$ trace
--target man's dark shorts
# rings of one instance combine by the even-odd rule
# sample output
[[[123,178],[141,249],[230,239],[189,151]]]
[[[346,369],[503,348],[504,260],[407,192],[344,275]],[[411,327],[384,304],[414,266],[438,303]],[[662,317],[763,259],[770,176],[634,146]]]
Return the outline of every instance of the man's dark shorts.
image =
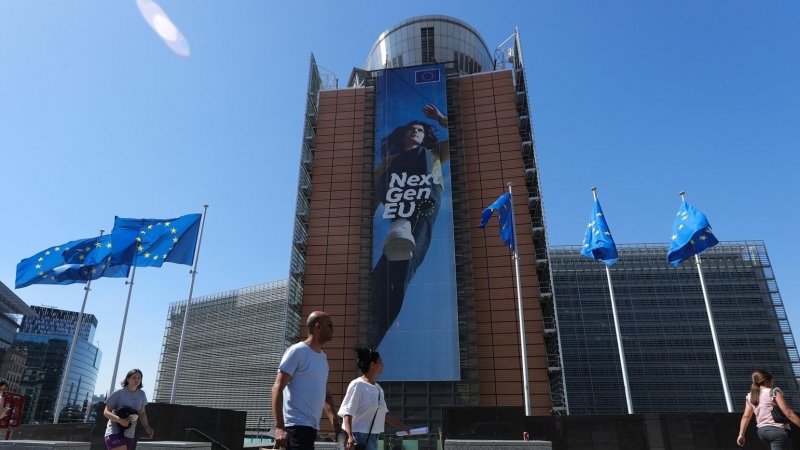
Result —
[[[314,428],[306,426],[290,426],[285,428],[290,436],[288,450],[313,450],[317,432]]]

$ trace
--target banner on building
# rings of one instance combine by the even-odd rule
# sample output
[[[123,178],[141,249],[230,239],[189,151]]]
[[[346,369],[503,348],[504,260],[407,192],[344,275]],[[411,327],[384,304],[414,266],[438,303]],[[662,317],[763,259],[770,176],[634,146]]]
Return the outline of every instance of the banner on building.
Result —
[[[419,67],[385,70],[379,73],[376,86],[376,106],[372,294],[372,344],[380,352],[385,365],[381,381],[460,380],[453,216],[447,121],[447,102],[444,65]]]

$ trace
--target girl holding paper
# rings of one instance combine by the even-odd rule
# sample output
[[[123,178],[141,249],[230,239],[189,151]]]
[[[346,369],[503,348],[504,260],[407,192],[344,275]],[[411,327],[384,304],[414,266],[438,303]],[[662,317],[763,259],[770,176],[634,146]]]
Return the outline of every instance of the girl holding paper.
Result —
[[[341,405],[338,415],[343,418],[343,427],[347,435],[346,449],[354,450],[358,444],[367,450],[377,450],[377,436],[384,431],[384,423],[388,423],[409,434],[410,428],[390,413],[386,405],[385,396],[381,387],[376,383],[376,379],[381,373],[383,369],[383,363],[379,353],[367,348],[359,347],[354,349],[357,356],[357,365],[363,375],[351,381]]]

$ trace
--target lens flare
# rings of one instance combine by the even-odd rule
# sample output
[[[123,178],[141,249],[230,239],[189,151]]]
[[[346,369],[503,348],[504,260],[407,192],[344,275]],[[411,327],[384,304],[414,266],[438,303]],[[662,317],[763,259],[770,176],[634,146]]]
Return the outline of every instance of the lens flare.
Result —
[[[169,48],[179,55],[187,57],[190,55],[189,44],[181,33],[168,17],[164,11],[152,0],[137,0],[137,4],[141,13],[147,22],[160,37],[162,38]]]

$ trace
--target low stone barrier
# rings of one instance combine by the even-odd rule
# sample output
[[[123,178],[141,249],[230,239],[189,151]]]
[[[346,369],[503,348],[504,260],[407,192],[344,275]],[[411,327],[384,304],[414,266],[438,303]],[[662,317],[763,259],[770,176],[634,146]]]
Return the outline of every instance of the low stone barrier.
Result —
[[[32,440],[10,440],[8,441],[0,441],[0,449],[5,450],[90,450],[90,442],[58,441]]]
[[[211,442],[191,442],[169,441],[157,441],[145,440],[144,439],[138,441],[136,445],[137,450],[211,450],[212,446]]]
[[[547,441],[502,440],[471,440],[449,439],[445,441],[445,450],[553,450],[552,442]]]

